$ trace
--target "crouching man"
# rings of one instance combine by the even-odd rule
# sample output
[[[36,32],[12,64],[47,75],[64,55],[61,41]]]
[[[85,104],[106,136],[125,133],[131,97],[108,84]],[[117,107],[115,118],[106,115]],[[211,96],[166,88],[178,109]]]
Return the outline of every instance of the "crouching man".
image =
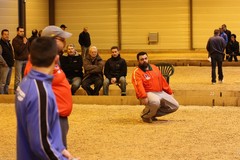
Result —
[[[173,92],[158,68],[154,65],[148,63],[148,56],[146,52],[140,52],[137,54],[138,66],[133,70],[132,77],[132,83],[134,86],[137,98],[140,100],[140,104],[145,105],[145,107],[143,110],[141,117],[144,122],[150,123],[157,120],[156,116],[157,117],[163,116],[170,113],[174,112],[178,109],[179,105],[177,101],[175,100],[173,96]]]

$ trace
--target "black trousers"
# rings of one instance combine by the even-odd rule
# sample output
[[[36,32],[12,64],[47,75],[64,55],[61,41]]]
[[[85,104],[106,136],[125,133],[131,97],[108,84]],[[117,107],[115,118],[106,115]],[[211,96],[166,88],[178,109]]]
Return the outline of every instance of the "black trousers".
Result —
[[[82,88],[86,91],[88,95],[99,95],[99,92],[100,90],[103,85],[103,78],[99,76],[90,76],[90,77],[83,79],[82,84]],[[92,89],[91,85],[95,85],[94,86]]]
[[[212,73],[212,82],[215,83],[216,81],[216,64],[218,67],[218,80],[222,81],[223,79],[222,63],[223,59],[223,55],[221,54],[212,54],[211,57]]]

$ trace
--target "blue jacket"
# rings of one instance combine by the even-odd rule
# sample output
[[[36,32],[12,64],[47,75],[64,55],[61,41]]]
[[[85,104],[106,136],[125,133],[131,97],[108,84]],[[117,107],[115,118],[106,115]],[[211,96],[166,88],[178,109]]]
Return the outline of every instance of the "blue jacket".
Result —
[[[68,159],[63,156],[61,152],[65,149],[62,142],[62,138],[56,102],[51,83],[54,76],[44,74],[36,71],[32,69],[27,76],[23,79],[21,83],[17,89],[15,102],[16,106],[17,126],[17,160],[36,160],[59,159],[63,160]]]

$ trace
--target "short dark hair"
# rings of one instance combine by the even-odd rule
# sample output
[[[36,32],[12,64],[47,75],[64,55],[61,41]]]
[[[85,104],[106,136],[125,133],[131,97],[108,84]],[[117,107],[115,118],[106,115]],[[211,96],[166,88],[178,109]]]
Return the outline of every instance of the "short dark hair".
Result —
[[[31,45],[30,50],[31,59],[30,60],[33,66],[42,67],[49,67],[52,63],[56,56],[58,52],[57,45],[55,39],[51,37],[40,37],[35,39],[34,39]]]
[[[2,36],[4,32],[9,32],[9,30],[5,29],[4,28],[1,32],[1,34]]]
[[[137,55],[137,60],[139,60],[139,57],[143,55],[147,55],[147,56],[149,55],[145,52],[139,52]]]
[[[219,29],[215,29],[214,31],[214,35],[218,35],[220,32],[220,30]]]
[[[110,50],[115,49],[119,50],[120,49],[116,46],[112,46],[111,48],[112,49]]]
[[[17,30],[18,32],[21,27],[21,29],[25,29],[21,26],[19,26],[18,28],[17,26]]]
[[[32,32],[32,36],[37,36],[38,34],[38,30],[37,29],[33,29]]]
[[[236,40],[236,34],[231,34],[231,38],[233,36]]]

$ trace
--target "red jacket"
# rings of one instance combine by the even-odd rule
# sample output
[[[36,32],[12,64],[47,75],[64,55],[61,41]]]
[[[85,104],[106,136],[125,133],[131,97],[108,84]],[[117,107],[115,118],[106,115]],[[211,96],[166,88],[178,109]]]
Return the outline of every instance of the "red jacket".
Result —
[[[53,72],[53,76],[54,76],[52,84],[52,88],[56,98],[58,109],[59,114],[60,116],[65,117],[69,116],[72,110],[72,98],[70,86],[68,82],[64,73],[58,65],[56,65]],[[28,61],[25,68],[24,75],[27,75],[30,71],[32,67],[32,65],[30,61]]]
[[[147,93],[145,92],[159,92],[164,91],[169,94],[171,94],[173,93],[170,87],[163,76],[162,75],[160,71],[156,66],[151,64],[150,66],[149,64],[149,70],[148,70],[145,72],[141,69],[139,67],[135,68],[132,74],[132,83],[135,89],[136,94],[137,98],[145,98],[147,97]]]

